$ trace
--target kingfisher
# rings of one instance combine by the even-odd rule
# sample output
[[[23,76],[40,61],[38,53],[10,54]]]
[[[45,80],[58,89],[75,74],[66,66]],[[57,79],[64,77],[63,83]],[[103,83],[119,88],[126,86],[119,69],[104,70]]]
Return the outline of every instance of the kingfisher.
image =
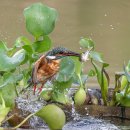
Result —
[[[39,89],[39,93],[41,92],[44,85],[47,81],[52,79],[56,74],[59,70],[60,64],[60,62],[63,57],[72,56],[79,57],[79,60],[84,60],[82,61],[86,60],[86,56],[85,58],[86,53],[82,53],[82,54],[75,52],[69,50],[69,49],[61,47],[56,47],[58,48],[55,48],[48,52],[47,54],[43,55],[36,61],[32,70],[31,82],[34,86],[34,95],[38,84],[41,84],[41,87]]]

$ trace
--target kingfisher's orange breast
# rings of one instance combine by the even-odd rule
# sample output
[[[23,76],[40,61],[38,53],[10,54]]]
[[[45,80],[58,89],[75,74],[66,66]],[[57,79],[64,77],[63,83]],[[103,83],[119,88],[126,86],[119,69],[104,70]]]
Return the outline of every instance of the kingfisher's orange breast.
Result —
[[[53,76],[58,72],[59,68],[59,66],[60,60],[52,60],[48,62],[47,61],[45,57],[43,62],[43,59],[42,62],[39,66],[37,72],[36,76],[37,74],[37,80],[41,82],[45,80],[45,79],[49,79],[48,78]]]

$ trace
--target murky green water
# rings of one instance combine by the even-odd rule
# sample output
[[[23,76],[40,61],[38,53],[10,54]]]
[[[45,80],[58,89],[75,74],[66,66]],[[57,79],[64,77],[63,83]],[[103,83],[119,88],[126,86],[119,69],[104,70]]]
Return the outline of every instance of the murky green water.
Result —
[[[97,51],[101,51],[103,53],[106,60],[110,65],[108,70],[110,75],[111,75],[112,79],[111,83],[113,84],[114,72],[122,70],[122,66],[124,62],[129,60],[130,38],[130,1],[128,0],[63,0],[8,0],[0,0],[0,39],[6,41],[11,46],[15,40],[19,36],[24,35],[28,36],[32,38],[26,31],[22,12],[24,8],[31,4],[35,2],[42,2],[52,7],[56,8],[59,12],[59,18],[54,31],[51,35],[55,46],[64,46],[72,49],[78,51],[79,47],[78,42],[80,38],[84,36],[91,37],[96,43],[96,47]]]

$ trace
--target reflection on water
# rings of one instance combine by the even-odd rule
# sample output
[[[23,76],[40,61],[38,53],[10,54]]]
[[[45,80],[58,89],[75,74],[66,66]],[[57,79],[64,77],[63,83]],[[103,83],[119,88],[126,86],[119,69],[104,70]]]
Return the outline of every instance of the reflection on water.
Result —
[[[56,27],[54,31],[51,35],[55,46],[63,46],[79,51],[79,47],[78,42],[80,37],[87,36],[92,38],[96,42],[96,46],[97,50],[102,52],[107,62],[110,63],[110,67],[108,70],[112,78],[114,77],[114,71],[122,71],[122,66],[124,62],[129,60],[130,37],[130,14],[129,16],[130,8],[130,1],[128,0],[90,0],[67,0],[63,1],[59,0],[50,0],[52,1],[44,0],[37,0],[56,8],[59,12],[59,18]],[[28,36],[32,38],[26,31],[22,12],[24,8],[33,3],[38,1],[34,0],[28,0],[30,1],[24,0],[2,0],[0,4],[0,39],[5,40],[11,46],[15,40],[19,36],[24,35]]]

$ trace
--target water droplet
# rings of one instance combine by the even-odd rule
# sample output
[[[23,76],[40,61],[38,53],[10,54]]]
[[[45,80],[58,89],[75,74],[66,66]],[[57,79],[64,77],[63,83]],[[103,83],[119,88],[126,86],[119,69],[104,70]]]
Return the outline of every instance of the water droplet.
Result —
[[[104,14],[105,18],[107,15],[108,14]]]
[[[93,33],[89,34],[92,36],[93,36]]]
[[[102,22],[101,24],[98,25],[103,26]]]

